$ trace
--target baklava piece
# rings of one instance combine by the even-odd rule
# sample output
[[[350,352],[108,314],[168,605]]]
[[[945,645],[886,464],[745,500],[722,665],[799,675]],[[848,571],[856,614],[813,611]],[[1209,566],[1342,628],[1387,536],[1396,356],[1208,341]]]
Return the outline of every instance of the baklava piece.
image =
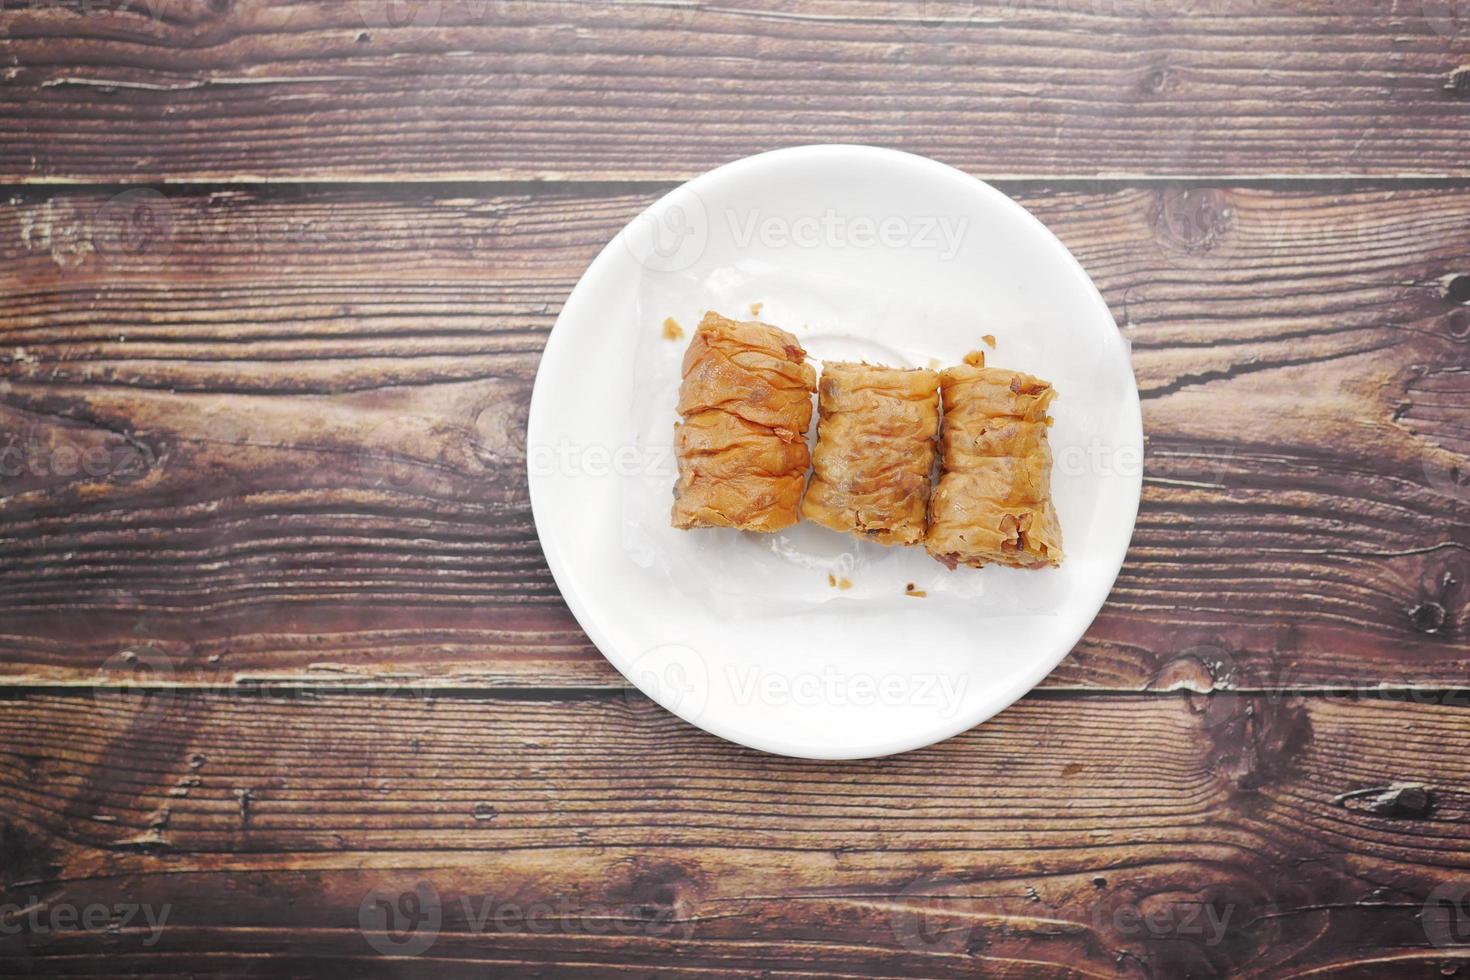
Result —
[[[671,521],[675,528],[726,527],[771,533],[796,524],[809,461],[805,434],[811,420],[816,375],[794,335],[760,322],[738,322],[708,311],[697,328],[684,357],[675,436],[675,453],[679,470]]]
[[[854,363],[825,364],[819,387],[818,439],[813,456],[813,474],[802,505],[802,516],[828,528],[888,545],[910,545],[923,540],[939,419],[939,377],[935,371],[923,369],[908,370]]]
[[[1028,568],[1058,565],[1063,557],[1060,526],[1050,493],[1052,459],[1046,432],[1051,420],[1046,412],[1056,393],[1049,383],[1023,373],[985,367],[983,352],[967,355],[964,364],[941,371],[940,382],[944,408],[941,441],[943,471],[930,501],[926,548],[932,556],[952,568],[959,564],[981,567],[990,563]]]

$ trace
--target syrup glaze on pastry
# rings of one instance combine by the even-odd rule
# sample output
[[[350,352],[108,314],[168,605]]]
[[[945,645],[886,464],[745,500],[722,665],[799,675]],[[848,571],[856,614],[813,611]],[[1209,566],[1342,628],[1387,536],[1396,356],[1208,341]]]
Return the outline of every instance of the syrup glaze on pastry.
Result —
[[[953,569],[959,563],[979,567],[990,563],[1029,568],[1059,564],[1063,557],[1060,525],[1049,493],[1052,458],[1047,437],[1048,407],[1057,394],[1049,383],[1023,373],[984,367],[984,353],[976,352],[966,357],[965,364],[943,370],[940,379],[944,408],[942,437],[943,471],[930,501],[928,532],[924,544],[930,554]]]
[[[671,518],[674,528],[726,527],[771,533],[796,524],[809,461],[805,434],[811,420],[816,375],[796,337],[781,329],[755,321],[736,321],[708,311],[697,328],[684,357],[674,447],[679,472]]]
[[[824,365],[819,386],[818,440],[813,456],[813,474],[802,505],[802,515],[815,523],[887,545],[911,545],[923,539],[939,418],[938,373],[925,369],[908,370],[854,363],[829,363]]]

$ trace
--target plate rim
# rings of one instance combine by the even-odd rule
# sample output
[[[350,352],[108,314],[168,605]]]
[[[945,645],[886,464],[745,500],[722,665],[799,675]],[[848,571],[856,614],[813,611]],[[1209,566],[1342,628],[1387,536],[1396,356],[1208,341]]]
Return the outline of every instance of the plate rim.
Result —
[[[1032,670],[1021,674],[988,700],[981,711],[963,714],[917,736],[893,737],[849,751],[823,750],[783,739],[778,732],[759,737],[730,731],[717,721],[702,716],[695,718],[660,703],[611,655],[606,631],[579,591],[567,587],[572,576],[559,544],[542,530],[546,506],[544,484],[553,477],[536,473],[527,451],[528,491],[537,538],[562,599],[601,656],[635,688],[686,723],[732,743],[776,756],[831,761],[878,758],[916,750],[945,741],[988,721],[1033,691],[1073,650],[1105,606],[1125,562],[1135,530],[1141,499],[1144,435],[1140,398],[1129,345],[1091,276],[1072,253],[1038,217],[987,181],[936,160],[897,149],[859,144],[827,143],[784,147],[736,159],[674,186],[634,217],[596,254],[564,301],[538,361],[527,414],[526,446],[534,446],[538,420],[546,418],[547,363],[555,360],[569,333],[561,325],[595,290],[597,282],[613,267],[608,255],[625,246],[624,238],[642,215],[653,210],[674,195],[731,178],[751,166],[768,165],[778,158],[863,156],[888,159],[925,167],[952,180],[957,176],[992,204],[1011,211],[1040,234],[1048,249],[1075,271],[1086,285],[1089,303],[1112,325],[1116,345],[1111,344],[1130,380],[1124,411],[1140,467],[1129,479],[1127,530],[1101,600],[1054,657],[1039,657]]]

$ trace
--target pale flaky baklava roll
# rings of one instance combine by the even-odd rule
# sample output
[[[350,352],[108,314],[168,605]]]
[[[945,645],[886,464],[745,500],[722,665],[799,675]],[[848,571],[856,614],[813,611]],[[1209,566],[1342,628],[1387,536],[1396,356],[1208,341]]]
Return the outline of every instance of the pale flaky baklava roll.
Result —
[[[929,524],[925,545],[930,554],[953,569],[958,563],[978,567],[992,563],[1016,567],[1056,566],[1062,559],[1061,532],[1050,491],[1052,459],[1046,431],[1051,421],[1046,412],[1056,393],[1049,383],[1019,372],[984,367],[984,354],[977,352],[966,357],[966,364],[941,371],[940,380],[944,409],[941,441],[943,471],[930,501]]]
[[[900,369],[856,363],[825,363],[819,386],[818,440],[812,457],[813,473],[802,506],[802,516],[818,524],[886,545],[911,545],[923,539],[939,418],[939,376],[934,370]]]
[[[809,461],[806,432],[811,420],[816,373],[793,334],[760,322],[738,322],[708,311],[697,328],[684,357],[675,436],[675,452],[679,471],[671,520],[675,528],[726,527],[771,533],[796,524]]]

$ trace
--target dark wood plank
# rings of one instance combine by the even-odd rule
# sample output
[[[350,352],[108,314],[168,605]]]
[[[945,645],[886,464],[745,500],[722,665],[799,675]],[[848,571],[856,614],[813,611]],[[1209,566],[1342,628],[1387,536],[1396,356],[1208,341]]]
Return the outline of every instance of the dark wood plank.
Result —
[[[1465,175],[1464,140],[1470,86],[1456,82],[1470,61],[1470,18],[1451,0],[1390,4],[1374,0],[1309,0],[1286,7],[1247,0],[1110,0],[1086,3],[1017,0],[755,0],[744,4],[474,0],[195,3],[182,0],[42,0],[6,4],[0,20],[0,175],[13,180],[564,178],[613,179],[685,176],[775,146],[820,142],[864,142],[910,149],[989,176]]]
[[[984,976],[1426,976],[1469,967],[1470,945],[1452,937],[1438,899],[1470,889],[1470,734],[1464,705],[1255,696],[1103,696],[1025,700],[983,727],[941,745],[888,760],[822,765],[744,751],[688,727],[636,695],[552,702],[339,698],[292,702],[192,696],[145,702],[100,697],[10,696],[0,706],[0,904],[34,906],[43,925],[55,909],[133,903],[168,918],[152,946],[144,917],[114,932],[32,929],[0,938],[2,955],[29,972],[122,973],[137,970],[447,971],[455,977],[494,967],[554,977],[680,969],[697,975]],[[359,928],[376,895],[394,898],[421,883],[441,911],[434,942],[417,958],[383,959]]]
[[[0,213],[0,257],[17,275],[0,317],[0,423],[11,451],[0,491],[0,671],[9,681],[114,679],[124,653],[167,668],[163,678],[197,685],[266,679],[564,687],[621,685],[570,619],[540,555],[526,499],[524,421],[538,353],[562,300],[596,250],[651,198],[650,191],[597,187],[489,192],[455,186],[417,189],[306,189],[17,193]],[[1010,190],[1060,234],[1097,280],[1133,346],[1149,437],[1143,506],[1130,558],[1097,624],[1048,684],[1063,687],[1462,685],[1470,665],[1465,606],[1470,587],[1470,407],[1465,366],[1470,334],[1470,191],[1435,188],[1271,191],[1240,187],[1085,189],[1016,185]]]

